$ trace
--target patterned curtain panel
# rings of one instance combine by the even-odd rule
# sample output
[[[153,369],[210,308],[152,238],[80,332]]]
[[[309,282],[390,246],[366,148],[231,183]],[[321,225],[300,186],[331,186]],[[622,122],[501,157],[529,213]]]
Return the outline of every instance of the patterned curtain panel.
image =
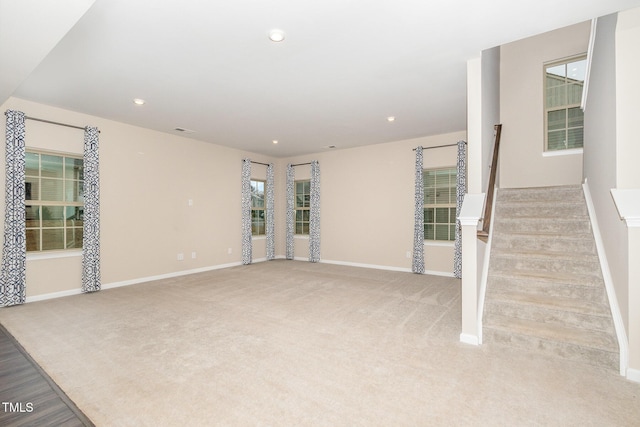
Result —
[[[8,109],[6,116],[6,201],[3,254],[2,259],[2,267],[0,275],[0,307],[22,304],[26,301],[25,283],[26,279],[25,195],[25,113]]]
[[[273,165],[271,162],[267,167],[266,196],[266,256],[267,260],[273,260],[275,257],[275,244],[274,237],[275,239],[274,226],[274,174]]]
[[[294,188],[295,172],[292,165],[288,163],[286,174],[286,259],[290,260],[294,259],[294,198]]]
[[[415,273],[423,274],[425,270],[424,257],[424,211],[423,166],[423,147],[416,147],[415,177],[415,202],[414,225],[414,243],[413,254],[412,271]]]
[[[94,292],[101,290],[100,255],[100,196],[99,173],[99,130],[95,127],[86,127],[84,137],[84,205],[83,228],[82,286],[82,292]]]
[[[457,144],[457,175],[456,198],[456,218],[460,216],[464,196],[466,193],[466,141],[459,141]],[[456,222],[455,237],[454,270],[454,275],[457,279],[462,277],[462,242],[461,223],[457,218]]]
[[[309,262],[320,262],[320,173],[319,162],[315,160],[311,162],[310,202],[309,237]]]
[[[251,217],[251,161],[248,159],[243,159],[242,170],[242,189],[241,198],[242,220],[242,264],[246,265],[252,263],[252,240]]]

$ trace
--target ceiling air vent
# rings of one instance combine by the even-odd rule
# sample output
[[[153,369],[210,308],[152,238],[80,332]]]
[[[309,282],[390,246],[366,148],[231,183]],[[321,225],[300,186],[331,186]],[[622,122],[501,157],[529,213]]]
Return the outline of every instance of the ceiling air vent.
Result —
[[[190,134],[195,133],[195,131],[193,130],[188,129],[180,127],[177,127],[173,129],[181,133]]]

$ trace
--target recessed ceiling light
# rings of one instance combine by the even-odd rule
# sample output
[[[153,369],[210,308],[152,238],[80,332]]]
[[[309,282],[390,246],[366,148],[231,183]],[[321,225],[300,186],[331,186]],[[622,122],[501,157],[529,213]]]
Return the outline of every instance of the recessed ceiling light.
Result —
[[[278,140],[273,140],[272,143],[274,144],[278,144]]]
[[[274,42],[280,42],[284,40],[285,36],[285,32],[279,29],[272,29],[269,33],[269,39]]]
[[[134,100],[133,98],[133,103],[137,105],[143,105],[147,102],[144,100],[139,98],[135,98]]]
[[[393,116],[389,116],[388,118],[387,116],[387,121],[389,122],[393,122],[395,121],[395,117]]]

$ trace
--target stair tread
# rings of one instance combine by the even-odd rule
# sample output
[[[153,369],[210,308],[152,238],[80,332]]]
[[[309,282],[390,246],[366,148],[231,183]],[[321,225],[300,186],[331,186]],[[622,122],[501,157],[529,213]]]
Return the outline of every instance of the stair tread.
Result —
[[[489,304],[511,303],[512,304],[529,304],[552,310],[560,310],[600,317],[610,317],[610,308],[601,302],[577,298],[555,296],[538,293],[528,293],[509,291],[492,291],[488,289],[486,294],[491,295],[492,299]]]
[[[485,322],[484,327],[491,329],[499,330],[510,333],[536,337],[550,341],[561,343],[567,343],[614,353],[619,351],[615,336],[607,332],[576,328],[572,328],[551,323],[547,323],[517,318],[498,315],[493,315],[489,323]]]
[[[552,250],[543,250],[522,248],[518,249],[497,247],[494,253],[503,258],[521,258],[525,256],[535,259],[551,259],[555,260],[559,259],[568,260],[572,260],[576,259],[583,260],[586,258],[593,258],[593,261],[599,261],[598,257],[596,252],[572,252]]]
[[[555,282],[563,284],[572,284],[570,285],[582,284],[585,286],[600,286],[601,281],[601,277],[597,275],[572,273],[552,272],[537,270],[511,270],[507,271],[494,269],[491,273],[492,275],[511,278],[516,280],[521,279],[529,280],[534,279],[549,282]],[[598,283],[591,283],[595,280]]]

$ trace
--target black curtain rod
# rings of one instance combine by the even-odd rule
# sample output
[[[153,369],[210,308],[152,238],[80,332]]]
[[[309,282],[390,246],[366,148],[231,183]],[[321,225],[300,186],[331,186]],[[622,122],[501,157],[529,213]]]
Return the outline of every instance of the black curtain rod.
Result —
[[[420,147],[424,149],[422,150],[428,149],[439,148],[452,146],[456,146],[459,144],[455,143],[451,143],[453,144],[448,144],[436,146],[428,147]],[[466,144],[468,143],[465,141],[461,141],[463,142]],[[416,148],[414,148],[413,151],[416,151]]]
[[[266,166],[270,166],[271,165],[264,163],[255,161],[251,161],[251,160],[249,161],[253,164],[254,163]]]
[[[311,165],[311,162],[306,162],[308,163],[291,164],[292,167],[304,165]]]
[[[25,119],[30,120],[46,123],[56,125],[73,128],[82,130],[86,130],[88,128],[86,127],[82,127],[74,125],[63,123],[48,120],[27,116],[25,114]],[[100,133],[99,129],[98,132]],[[5,114],[6,116],[6,111]]]

